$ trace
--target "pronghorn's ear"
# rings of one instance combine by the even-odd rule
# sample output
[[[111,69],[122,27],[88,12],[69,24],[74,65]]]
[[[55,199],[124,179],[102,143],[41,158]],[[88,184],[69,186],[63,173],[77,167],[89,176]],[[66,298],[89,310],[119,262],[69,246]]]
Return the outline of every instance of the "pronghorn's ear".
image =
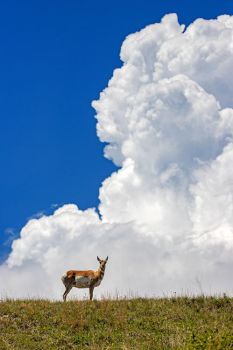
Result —
[[[105,260],[107,263],[108,259],[108,255],[107,258]]]
[[[101,261],[101,260],[97,255],[97,259],[100,263]]]

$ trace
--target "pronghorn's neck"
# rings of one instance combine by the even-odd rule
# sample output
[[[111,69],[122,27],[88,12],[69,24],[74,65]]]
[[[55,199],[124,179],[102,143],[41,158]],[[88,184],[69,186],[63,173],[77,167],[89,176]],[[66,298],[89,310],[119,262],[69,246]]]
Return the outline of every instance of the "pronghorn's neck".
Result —
[[[105,265],[100,265],[97,271],[98,277],[98,278],[102,280],[104,276],[105,270]]]

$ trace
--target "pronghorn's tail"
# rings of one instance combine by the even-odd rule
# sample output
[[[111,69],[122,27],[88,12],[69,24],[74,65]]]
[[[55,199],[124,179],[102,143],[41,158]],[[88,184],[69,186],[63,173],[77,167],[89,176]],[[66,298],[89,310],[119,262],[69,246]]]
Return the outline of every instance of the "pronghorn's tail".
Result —
[[[64,285],[66,286],[67,284],[67,274],[66,273],[62,275],[61,279]]]

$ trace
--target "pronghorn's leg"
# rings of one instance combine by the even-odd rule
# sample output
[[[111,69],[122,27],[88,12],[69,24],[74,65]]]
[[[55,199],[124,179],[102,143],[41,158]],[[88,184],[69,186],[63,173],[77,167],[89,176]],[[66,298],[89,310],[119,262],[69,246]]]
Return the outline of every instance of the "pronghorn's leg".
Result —
[[[90,300],[94,299],[93,298],[93,294],[94,286],[90,286],[89,288],[89,292]]]
[[[66,289],[63,295],[63,299],[65,303],[66,299],[66,298],[68,294],[71,290],[73,286],[72,283],[73,285],[72,280],[66,287]]]

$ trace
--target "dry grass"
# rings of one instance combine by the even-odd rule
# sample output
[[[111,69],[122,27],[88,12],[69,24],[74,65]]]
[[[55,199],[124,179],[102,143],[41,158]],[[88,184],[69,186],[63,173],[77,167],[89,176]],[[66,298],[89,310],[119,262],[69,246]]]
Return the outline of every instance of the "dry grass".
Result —
[[[177,298],[116,300],[86,301],[71,301],[64,303],[41,300],[5,301],[0,302],[0,350],[20,350],[33,349],[37,350],[78,349],[108,349],[125,350],[132,349],[136,350],[171,349],[233,349],[233,299],[226,297],[221,298],[205,297],[190,298],[186,297]]]

